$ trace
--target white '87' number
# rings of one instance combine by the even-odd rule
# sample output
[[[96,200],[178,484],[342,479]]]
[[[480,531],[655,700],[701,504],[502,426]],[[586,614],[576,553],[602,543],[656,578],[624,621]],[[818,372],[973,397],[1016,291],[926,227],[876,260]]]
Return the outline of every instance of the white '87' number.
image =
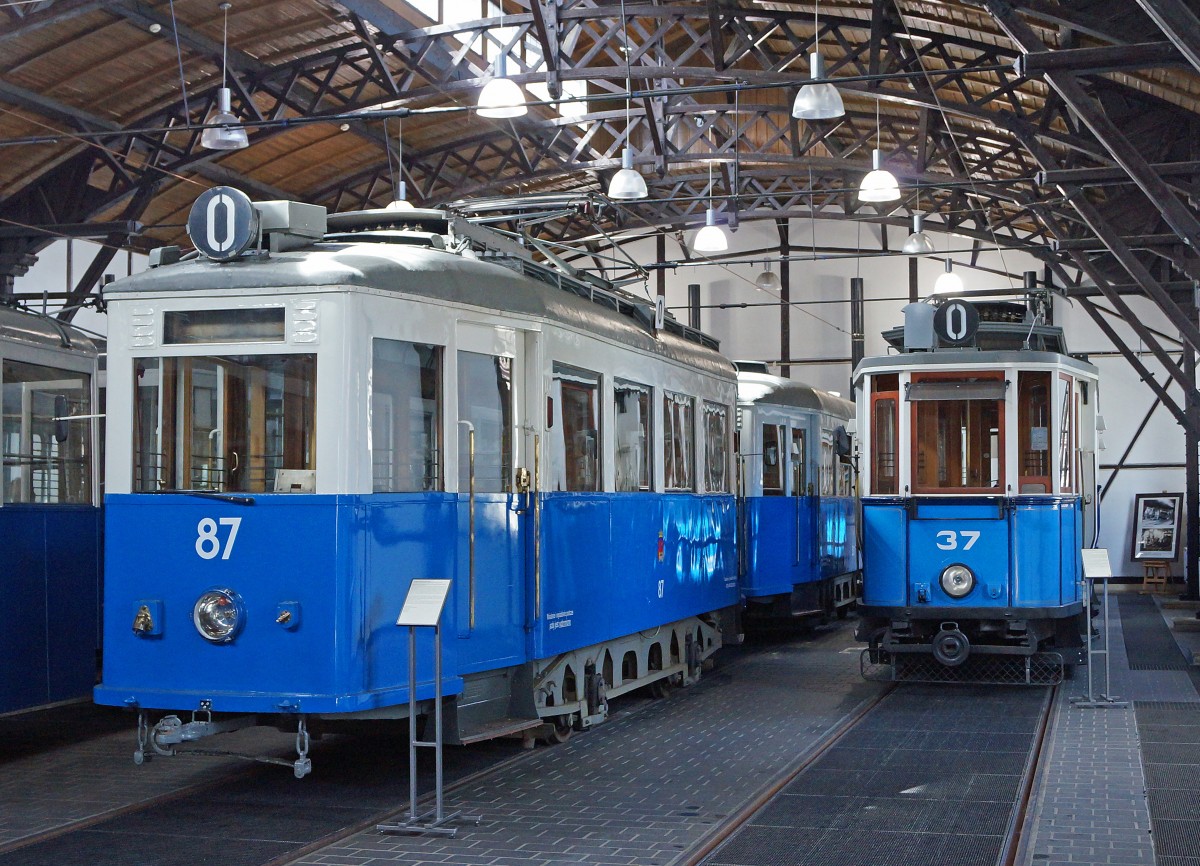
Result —
[[[238,517],[223,517],[218,520],[207,517],[200,520],[197,526],[198,536],[195,543],[196,553],[202,558],[208,560],[213,559],[221,551],[221,560],[229,560],[242,518]],[[218,521],[221,526],[229,526],[230,530],[224,544],[223,550],[218,534]]]
[[[944,550],[953,550],[958,549],[958,538],[960,535],[967,541],[962,547],[963,550],[970,550],[975,543],[977,542],[981,535],[980,531],[971,530],[955,531],[948,530],[937,532],[937,538],[944,538],[944,542],[940,540],[937,544],[938,548]]]

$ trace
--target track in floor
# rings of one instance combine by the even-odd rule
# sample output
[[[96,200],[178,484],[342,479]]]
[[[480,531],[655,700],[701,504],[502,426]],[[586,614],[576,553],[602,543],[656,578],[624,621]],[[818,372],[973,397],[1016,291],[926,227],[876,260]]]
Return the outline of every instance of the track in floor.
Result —
[[[703,862],[709,866],[805,866],[834,863],[849,866],[908,866],[913,863],[953,863],[957,866],[995,866],[1008,849],[1013,829],[1018,826],[1022,794],[1048,711],[1050,690],[1044,687],[951,687],[902,685],[886,697],[835,744]]]

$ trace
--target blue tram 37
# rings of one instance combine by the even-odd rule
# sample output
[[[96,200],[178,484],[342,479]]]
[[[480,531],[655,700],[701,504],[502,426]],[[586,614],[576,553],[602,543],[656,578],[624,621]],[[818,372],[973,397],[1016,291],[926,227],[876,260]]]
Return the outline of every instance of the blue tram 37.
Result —
[[[900,669],[924,656],[946,669],[965,665],[971,656],[1025,655],[1050,652],[1059,667],[1081,662],[1085,602],[1081,587],[1081,551],[1093,537],[1098,384],[1096,367],[1067,353],[1061,329],[1040,324],[1022,304],[954,300],[935,308],[925,304],[906,307],[905,327],[884,334],[899,354],[865,359],[856,369],[861,450],[864,589],[858,639],[869,642],[868,660]]]
[[[668,318],[657,332],[653,308],[604,284],[537,265],[523,247],[450,213],[396,209],[329,215],[321,208],[286,202],[252,203],[234,189],[216,187],[197,200],[188,224],[197,252],[159,249],[147,271],[107,287],[110,328],[108,435],[108,463],[104,667],[96,701],[139,711],[139,757],[256,721],[298,732],[297,776],[308,773],[307,728],[312,720],[401,718],[408,714],[408,633],[394,624],[413,578],[450,578],[453,585],[441,624],[447,742],[464,743],[525,730],[560,737],[605,718],[608,698],[642,686],[692,683],[736,619],[738,605],[732,448],[737,378],[713,340]],[[427,712],[434,692],[431,636],[418,643],[418,712]]]
[[[738,361],[739,569],[747,625],[847,615],[859,597],[856,478],[852,461],[852,440],[847,428],[852,425],[855,405],[839,396],[769,374],[764,364]]]
[[[13,612],[0,632],[0,715],[88,696],[96,681],[100,632],[101,534],[98,467],[98,345],[82,331],[42,314],[0,306],[0,381],[2,409],[3,468],[0,483],[0,582],[8,610]]]

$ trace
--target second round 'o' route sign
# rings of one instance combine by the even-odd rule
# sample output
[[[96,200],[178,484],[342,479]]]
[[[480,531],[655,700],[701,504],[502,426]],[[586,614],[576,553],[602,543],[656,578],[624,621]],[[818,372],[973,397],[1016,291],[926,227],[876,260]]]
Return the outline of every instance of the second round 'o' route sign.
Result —
[[[951,346],[965,345],[973,340],[978,329],[979,317],[977,309],[968,301],[957,299],[938,306],[934,316],[934,329],[941,343]]]
[[[197,250],[207,257],[217,261],[229,261],[239,256],[257,240],[258,230],[258,213],[247,196],[239,190],[226,186],[218,186],[204,192],[195,202],[190,212],[187,223],[187,232]]]

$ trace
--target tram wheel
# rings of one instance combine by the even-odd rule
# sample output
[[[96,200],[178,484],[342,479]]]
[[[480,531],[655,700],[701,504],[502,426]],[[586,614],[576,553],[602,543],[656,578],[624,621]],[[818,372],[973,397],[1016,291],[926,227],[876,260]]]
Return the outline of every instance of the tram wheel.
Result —
[[[567,742],[570,738],[573,732],[573,727],[569,716],[560,716],[554,718],[550,726],[550,732],[547,738],[547,742],[561,744]]]
[[[656,699],[666,698],[673,692],[674,688],[670,677],[664,677],[654,681],[650,684],[649,689],[651,696]]]

